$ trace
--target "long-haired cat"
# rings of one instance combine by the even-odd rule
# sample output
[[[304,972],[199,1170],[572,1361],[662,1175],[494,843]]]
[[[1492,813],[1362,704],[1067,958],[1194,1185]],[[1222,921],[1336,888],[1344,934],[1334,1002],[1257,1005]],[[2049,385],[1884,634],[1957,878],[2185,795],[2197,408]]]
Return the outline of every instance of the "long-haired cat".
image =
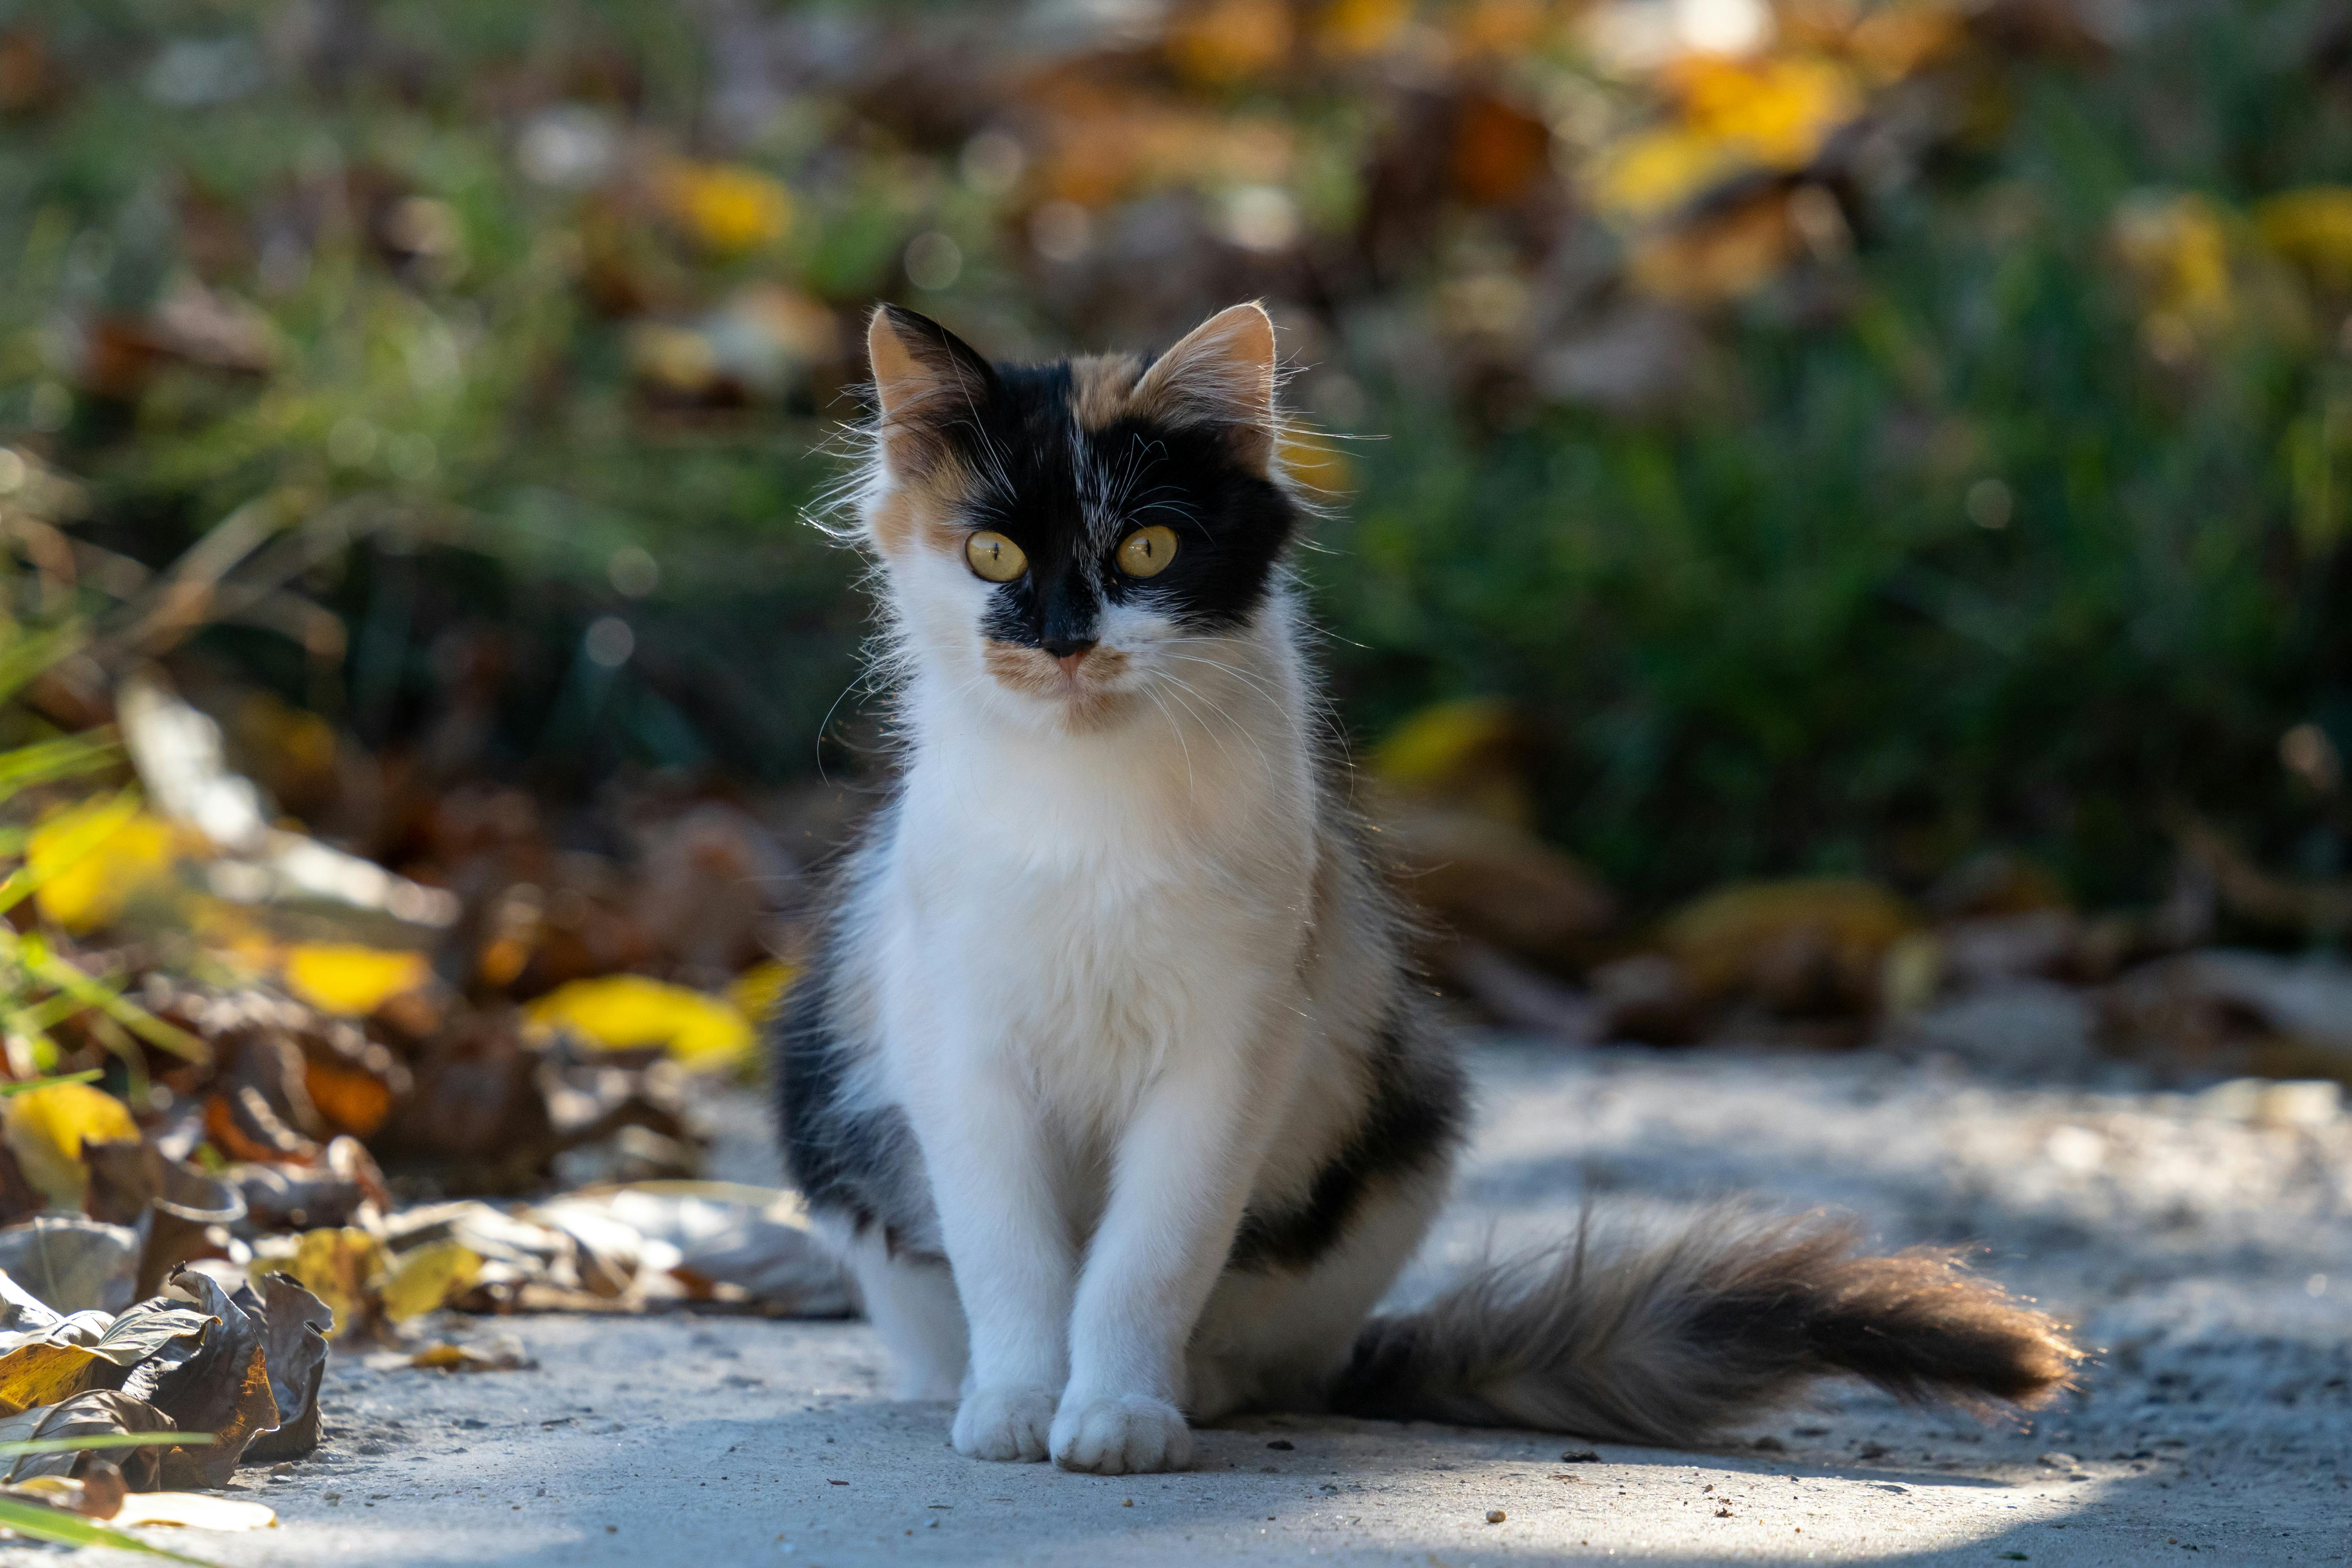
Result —
[[[776,1039],[787,1162],[894,1355],[903,1396],[960,1400],[951,1437],[963,1454],[1115,1474],[1184,1467],[1194,1421],[1255,1406],[1515,1426],[1645,1442],[1685,1444],[1837,1371],[1912,1395],[2028,1401],[2062,1384],[2077,1357],[2059,1327],[1933,1250],[1864,1257],[1845,1225],[1720,1209],[1665,1229],[1588,1223],[1551,1255],[1483,1270],[1417,1313],[1371,1315],[1442,1205],[1465,1125],[1464,1083],[1409,964],[1401,921],[1323,746],[1289,559],[1303,517],[1281,468],[1274,331],[1262,308],[1222,311],[1157,358],[1109,355],[1033,367],[996,366],[927,318],[885,306],[868,331],[877,416],[856,505],[882,588],[904,775],[845,868],[830,924]]]

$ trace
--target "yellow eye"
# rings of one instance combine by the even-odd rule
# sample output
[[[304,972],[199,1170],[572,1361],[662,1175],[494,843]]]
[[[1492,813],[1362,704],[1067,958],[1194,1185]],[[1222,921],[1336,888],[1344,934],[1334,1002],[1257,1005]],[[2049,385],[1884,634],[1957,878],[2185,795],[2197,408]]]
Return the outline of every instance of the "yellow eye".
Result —
[[[1026,566],[1025,553],[1013,541],[998,532],[984,531],[973,533],[967,542],[965,554],[971,570],[982,579],[995,583],[1009,582],[1021,575]]]
[[[1154,525],[1140,529],[1128,535],[1118,547],[1117,560],[1119,569],[1127,575],[1139,578],[1151,577],[1164,570],[1173,559],[1178,544],[1177,535],[1169,527]]]

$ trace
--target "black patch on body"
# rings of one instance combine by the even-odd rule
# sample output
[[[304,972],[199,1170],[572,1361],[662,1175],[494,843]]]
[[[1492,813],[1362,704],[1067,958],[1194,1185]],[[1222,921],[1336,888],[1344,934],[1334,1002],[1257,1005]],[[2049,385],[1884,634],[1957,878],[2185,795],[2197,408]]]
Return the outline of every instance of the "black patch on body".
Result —
[[[1375,1041],[1369,1061],[1370,1083],[1360,1121],[1346,1140],[1318,1170],[1302,1204],[1280,1209],[1248,1208],[1244,1213],[1227,1260],[1227,1268],[1262,1272],[1276,1268],[1304,1271],[1344,1238],[1370,1191],[1379,1184],[1429,1171],[1445,1159],[1465,1134],[1465,1094],[1458,1067],[1442,1052],[1412,1050],[1401,1022],[1393,1019]]]
[[[961,520],[972,530],[1000,531],[1021,547],[1029,563],[1022,576],[994,587],[981,626],[987,637],[1055,652],[1096,641],[1101,605],[1147,598],[1188,626],[1209,632],[1239,625],[1258,607],[1299,522],[1297,507],[1278,487],[1236,462],[1226,429],[1126,417],[1092,431],[1079,427],[1072,409],[1073,378],[1069,364],[994,365],[928,318],[891,307],[893,322],[932,338],[962,376],[969,398],[942,401],[929,428],[976,480]],[[1174,558],[1148,580],[1127,576],[1116,565],[1117,546],[1134,529],[1165,525],[1179,537]],[[1090,528],[1080,483],[1081,455],[1094,488],[1108,497],[1116,525],[1098,533]]]
[[[844,1095],[854,1047],[835,1028],[832,1003],[836,963],[830,940],[819,947],[809,969],[791,992],[772,1033],[772,1053],[779,1095],[779,1122],[785,1168],[813,1210],[840,1213],[859,1236],[879,1227],[890,1255],[931,1256],[911,1243],[932,1231],[920,1153],[909,1122],[901,1109],[851,1106]]]

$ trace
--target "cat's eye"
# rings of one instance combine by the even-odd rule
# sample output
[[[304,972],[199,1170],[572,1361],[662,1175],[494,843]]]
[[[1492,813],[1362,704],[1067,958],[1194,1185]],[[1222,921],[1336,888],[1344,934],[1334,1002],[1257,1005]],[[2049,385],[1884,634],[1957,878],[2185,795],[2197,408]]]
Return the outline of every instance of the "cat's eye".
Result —
[[[982,531],[972,534],[967,542],[965,552],[971,569],[981,578],[994,583],[1009,582],[1021,575],[1027,564],[1025,554],[1017,544],[1003,534],[991,531]]]
[[[1156,575],[1167,567],[1175,554],[1178,542],[1174,531],[1166,526],[1153,525],[1135,531],[1122,541],[1117,552],[1117,563],[1121,572],[1131,577],[1145,578]]]

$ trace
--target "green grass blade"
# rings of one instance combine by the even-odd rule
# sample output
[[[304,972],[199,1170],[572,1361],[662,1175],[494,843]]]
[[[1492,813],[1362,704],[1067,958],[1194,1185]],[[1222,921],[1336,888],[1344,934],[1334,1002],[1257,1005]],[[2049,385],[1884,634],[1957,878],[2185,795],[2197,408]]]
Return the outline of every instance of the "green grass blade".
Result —
[[[11,696],[47,668],[79,649],[88,639],[85,626],[70,622],[18,638],[0,652],[0,700]]]
[[[44,1088],[67,1083],[88,1083],[99,1079],[103,1074],[103,1068],[91,1068],[67,1074],[56,1075],[13,1082],[0,1083],[0,1100]],[[12,1449],[5,1445],[0,1445],[0,1456],[16,1451],[37,1451],[26,1449]]]
[[[0,753],[0,799],[5,799],[22,788],[103,769],[116,763],[123,753],[119,741],[110,734],[76,734],[18,747]]]
[[[65,1019],[88,1010],[88,1005],[72,996],[58,992],[34,1005],[17,1009],[8,1016],[8,1027],[27,1036],[44,1035]]]
[[[135,1036],[160,1049],[191,1062],[208,1062],[212,1053],[204,1041],[124,999],[107,985],[89,976],[77,966],[55,955],[36,932],[16,939],[16,955],[33,976],[106,1015]]]
[[[65,1545],[102,1547],[150,1555],[199,1568],[224,1568],[212,1561],[169,1551],[75,1513],[13,1497],[0,1496],[0,1524],[32,1539]]]

